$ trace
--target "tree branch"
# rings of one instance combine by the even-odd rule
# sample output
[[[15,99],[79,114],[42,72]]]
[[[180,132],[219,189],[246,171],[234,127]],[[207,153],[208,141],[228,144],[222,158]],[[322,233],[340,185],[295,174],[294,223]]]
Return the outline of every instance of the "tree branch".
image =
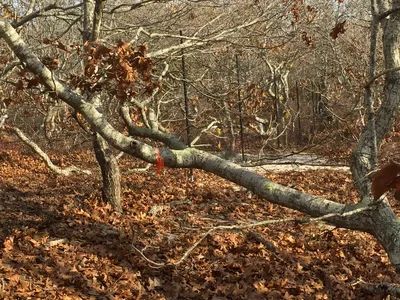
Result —
[[[397,12],[400,11],[400,7],[395,7],[397,8],[394,8],[384,12],[377,16],[377,20],[380,21],[385,18],[392,14]]]
[[[168,54],[170,55],[175,53],[183,49],[195,46],[203,46],[212,42],[219,42],[224,40],[235,33],[239,30],[248,28],[262,22],[267,13],[264,12],[257,17],[249,21],[239,25],[226,29],[220,31],[211,36],[202,38],[197,38],[195,35],[191,37],[184,37],[182,38],[187,39],[183,43],[169,47],[170,48],[161,49],[153,52],[149,52],[146,56],[150,58],[155,57],[164,56]],[[150,37],[161,36],[165,36],[164,34],[152,33],[147,33],[142,27],[141,32],[146,33]],[[181,38],[183,37],[176,34],[176,38]],[[273,3],[271,3],[269,7],[271,7]],[[210,25],[213,20],[209,23]],[[268,11],[268,8],[265,10]]]
[[[293,218],[280,219],[270,220],[266,220],[258,222],[242,225],[225,225],[213,227],[203,234],[192,246],[188,248],[180,258],[176,262],[162,263],[158,263],[153,261],[146,257],[144,253],[133,245],[132,248],[153,267],[158,268],[169,266],[177,266],[184,262],[187,258],[198,246],[204,239],[212,233],[216,231],[227,230],[241,230],[274,224],[293,222],[304,224],[318,222],[322,221],[327,220],[333,217],[345,217],[349,216],[374,209],[373,205],[356,209],[352,211],[340,214],[334,213],[325,215],[320,217],[303,219]]]
[[[41,16],[42,13],[52,10],[57,9],[64,10],[64,11],[80,7],[82,4],[82,2],[68,7],[62,7],[58,6],[57,2],[53,2],[55,3],[50,4],[45,7],[38,10],[29,14],[22,18],[12,23],[12,27],[17,28],[23,26],[23,25],[37,17]]]
[[[65,169],[62,169],[52,163],[52,162],[48,156],[44,151],[40,149],[40,147],[26,136],[21,130],[16,127],[8,126],[4,126],[3,129],[7,131],[15,134],[18,138],[32,149],[36,153],[43,159],[49,169],[54,173],[58,175],[67,176],[74,174],[85,174],[90,175],[92,171],[80,169],[73,165]]]
[[[400,71],[400,67],[396,67],[396,68],[389,69],[381,72],[372,77],[364,86],[364,88],[369,88],[375,81],[377,79],[382,76],[392,72],[395,72]]]

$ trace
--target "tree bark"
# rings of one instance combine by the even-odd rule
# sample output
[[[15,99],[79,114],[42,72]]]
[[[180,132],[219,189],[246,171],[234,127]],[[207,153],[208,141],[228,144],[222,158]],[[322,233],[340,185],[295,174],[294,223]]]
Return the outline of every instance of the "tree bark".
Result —
[[[85,0],[83,3],[83,43],[87,42],[87,41],[91,40],[93,28],[93,23],[95,8],[95,0]]]
[[[101,25],[103,17],[103,11],[106,1],[107,0],[96,0],[93,16],[93,29],[91,33],[91,40],[93,41],[97,41],[99,38],[101,30]]]
[[[105,203],[110,203],[114,210],[122,212],[121,197],[120,172],[117,159],[110,148],[106,140],[99,134],[97,132],[96,128],[92,126],[93,133],[93,145],[96,159],[100,167],[102,176],[102,198]],[[89,40],[96,41],[99,37],[102,18],[102,12],[105,2],[104,0],[86,0],[84,4],[84,26],[88,26],[84,28],[84,43]],[[103,105],[100,93],[88,97],[100,113]]]
[[[110,148],[106,140],[99,134],[98,134],[96,129],[92,125],[93,135],[93,145],[96,159],[100,167],[102,176],[102,198],[105,203],[110,203],[115,211],[122,212],[121,196],[120,171],[117,158],[116,157]],[[91,103],[93,103],[97,110],[101,113],[103,104],[100,93],[92,96]]]
[[[375,149],[379,147],[383,140],[385,135],[391,130],[398,112],[400,101],[400,71],[398,71],[400,67],[399,42],[400,24],[400,11],[396,10],[388,18],[381,20],[381,25],[383,33],[383,48],[385,64],[385,69],[389,71],[386,74],[384,92],[384,99],[376,114],[375,120],[369,120],[360,137],[356,148],[352,155],[351,162],[351,170],[362,201],[367,203],[371,201],[370,191],[370,181],[367,175],[373,168],[376,154]],[[387,0],[380,0],[377,6],[381,9],[388,9]],[[400,1],[396,0],[392,2],[392,9],[400,8]],[[380,11],[379,15],[384,12]]]
[[[97,160],[99,164],[101,169],[103,187],[102,185],[102,198],[106,203],[110,203],[114,210],[122,213],[121,198],[120,172],[118,162],[115,156],[107,143],[102,136],[95,132],[93,141],[95,154]]]

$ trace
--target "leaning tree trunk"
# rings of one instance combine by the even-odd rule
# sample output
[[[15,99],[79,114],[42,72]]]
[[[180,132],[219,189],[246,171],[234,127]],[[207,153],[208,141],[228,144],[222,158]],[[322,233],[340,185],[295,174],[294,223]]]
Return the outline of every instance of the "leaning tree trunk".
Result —
[[[105,140],[97,133],[95,128],[92,128],[94,133],[93,136],[93,145],[96,158],[101,170],[102,178],[102,198],[104,202],[109,203],[117,211],[122,211],[121,200],[120,172],[117,160],[110,148],[106,140]],[[84,43],[90,40],[94,42],[98,39],[100,31],[100,27],[102,19],[102,11],[105,1],[103,0],[85,0],[84,5],[84,26],[85,28],[83,32],[84,38],[83,37]],[[100,112],[102,109],[102,102],[100,94],[92,96],[92,102]]]

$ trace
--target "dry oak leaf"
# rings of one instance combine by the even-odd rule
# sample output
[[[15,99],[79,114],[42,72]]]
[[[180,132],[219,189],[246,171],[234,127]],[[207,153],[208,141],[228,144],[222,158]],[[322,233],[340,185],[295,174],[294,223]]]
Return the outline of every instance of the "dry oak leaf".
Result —
[[[346,30],[345,28],[346,20],[342,22],[336,24],[334,28],[331,30],[330,35],[333,40],[336,40],[338,38],[339,34],[344,34]]]
[[[396,189],[394,196],[396,200],[400,200],[400,163],[398,163],[391,161],[380,169],[374,176],[372,181],[372,185],[371,187],[374,200],[378,199],[385,193],[391,189]]]

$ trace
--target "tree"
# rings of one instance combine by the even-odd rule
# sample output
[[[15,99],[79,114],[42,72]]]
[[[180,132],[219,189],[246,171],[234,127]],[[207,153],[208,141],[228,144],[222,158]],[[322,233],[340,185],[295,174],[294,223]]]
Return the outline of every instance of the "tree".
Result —
[[[115,210],[120,212],[122,211],[121,202],[120,172],[117,160],[110,148],[107,142],[101,135],[97,133],[96,128],[92,128],[93,132],[93,143],[95,155],[101,169],[102,179],[103,184],[102,189],[102,198],[106,203],[110,203]],[[84,10],[83,43],[86,45],[90,43],[94,43],[98,40],[100,33],[104,6],[106,1],[102,0],[87,0],[83,2]],[[103,111],[103,103],[102,94],[99,92],[92,93],[88,90],[84,92],[89,100],[94,104],[99,111]],[[85,63],[89,64],[90,62]]]
[[[385,98],[375,116],[369,118],[368,123],[360,137],[357,147],[353,154],[352,169],[359,192],[361,201],[355,205],[345,205],[304,193],[294,189],[277,184],[261,176],[224,159],[200,150],[188,147],[173,136],[156,128],[142,127],[127,121],[131,136],[127,136],[110,123],[102,112],[98,110],[95,104],[89,102],[81,95],[75,92],[67,85],[59,80],[51,70],[43,64],[12,26],[4,18],[0,22],[0,36],[24,65],[39,78],[42,84],[84,117],[94,131],[112,146],[132,156],[150,163],[156,163],[160,155],[168,168],[198,168],[217,175],[245,187],[267,201],[303,212],[314,217],[323,217],[326,221],[336,226],[370,233],[383,245],[396,271],[400,273],[400,221],[391,208],[386,198],[373,204],[370,192],[370,182],[367,176],[374,166],[376,151],[385,134],[390,131],[396,116],[399,104],[400,74],[397,44],[400,31],[400,0],[389,1],[378,0],[373,21],[380,24],[383,32],[382,41],[385,63]],[[141,136],[166,145],[159,150],[148,142],[139,139]],[[189,39],[187,44],[172,47],[161,53],[174,52],[191,43]],[[373,12],[376,2],[372,1]],[[201,45],[204,41],[196,41]]]
[[[82,39],[73,42],[77,45],[86,45],[97,42],[101,29],[105,1],[86,0],[81,4],[72,4],[68,7],[68,3],[51,3],[47,5],[44,3],[37,3],[33,0],[26,9],[23,4],[14,9],[26,15],[19,19],[15,18],[12,25],[21,32],[29,35],[34,29],[22,27],[29,21],[35,23],[40,27],[44,25],[39,17],[46,12],[50,14],[45,18],[59,18],[68,24],[67,30],[57,23],[51,26],[51,36],[42,37],[44,43],[52,46],[57,45],[56,48],[63,49],[64,55],[69,53],[68,46],[64,45],[60,40],[61,36],[68,33],[72,27],[77,23],[76,15],[68,13],[75,8],[83,6],[82,27]],[[115,210],[122,211],[121,205],[120,186],[120,174],[116,158],[105,140],[93,130],[92,134],[94,151],[95,155],[100,167],[103,181],[102,192],[102,197],[105,202],[110,203]],[[58,99],[53,102],[51,93],[45,93],[46,102],[51,103],[47,111],[43,126],[47,140],[51,141],[57,127],[56,120],[61,114],[64,118],[68,110],[64,105],[66,104]],[[62,72],[62,68],[58,68],[60,61],[68,67],[72,67],[66,63],[66,57],[61,57],[51,50],[49,51],[43,50],[41,54],[48,64],[53,66],[60,77],[64,75]],[[80,92],[87,100],[93,102],[99,110],[103,110],[103,105],[102,101],[105,96],[100,93],[93,93],[86,89],[81,89]],[[17,127],[12,129],[24,142],[29,141],[28,145],[34,143],[27,138]],[[10,6],[4,4],[4,8],[12,13]],[[84,71],[83,68],[75,68],[78,73]],[[49,168],[57,174],[64,174],[61,172],[55,172],[55,168]],[[79,121],[75,111],[72,115]],[[48,158],[45,159],[47,164],[52,163]],[[35,150],[42,158],[43,154]],[[58,13],[51,14],[54,9]],[[66,175],[71,172],[65,172]]]

